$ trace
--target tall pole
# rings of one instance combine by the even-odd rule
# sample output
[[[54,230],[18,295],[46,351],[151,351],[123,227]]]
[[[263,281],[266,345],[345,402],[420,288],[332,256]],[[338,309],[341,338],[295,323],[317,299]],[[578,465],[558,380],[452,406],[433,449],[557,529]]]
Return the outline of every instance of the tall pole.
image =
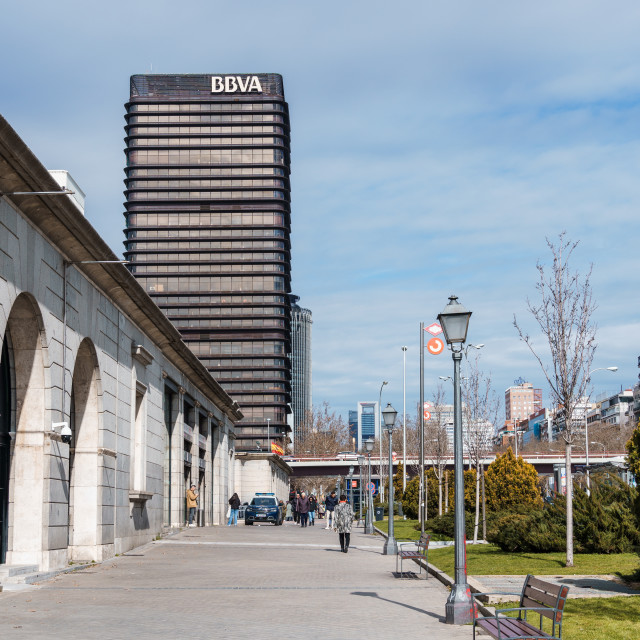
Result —
[[[446,624],[466,624],[472,621],[474,607],[467,581],[464,497],[463,452],[461,397],[460,376],[460,364],[463,352],[454,350],[452,354],[454,365],[454,470],[455,492],[454,534],[455,548],[455,580],[445,606]]]
[[[270,433],[270,418],[266,418],[267,422],[267,450],[270,455],[272,448],[271,450]]]
[[[590,481],[589,458],[589,449],[588,426],[588,413],[585,405],[585,442],[586,464],[586,468],[587,490],[587,495],[590,496]]]
[[[406,481],[407,477],[406,468],[406,356],[407,346],[402,346],[403,356],[403,492],[406,491]]]
[[[420,373],[419,390],[420,440],[419,450],[420,462],[419,499],[419,516],[421,528],[421,533],[424,534],[425,530],[425,504],[424,449],[424,322],[420,322]]]
[[[396,555],[398,551],[397,544],[394,535],[394,506],[393,502],[394,498],[394,487],[392,479],[392,427],[388,429],[389,443],[389,489],[388,494],[389,498],[388,519],[388,536],[383,547],[382,555]]]
[[[379,440],[379,458],[380,480],[380,490],[379,488],[381,502],[384,502],[384,492],[383,473],[382,450],[382,420],[381,397],[382,391],[385,385],[389,384],[387,381],[383,381],[381,385],[379,394],[378,415],[378,422],[379,428],[378,432]]]
[[[368,471],[367,498],[368,506],[365,521],[365,533],[369,534],[373,534],[373,522],[372,518],[373,514],[372,497],[372,492],[370,491],[371,479],[371,452],[367,452]]]
[[[362,483],[363,485],[362,476],[362,465],[359,461],[359,521],[362,522]]]

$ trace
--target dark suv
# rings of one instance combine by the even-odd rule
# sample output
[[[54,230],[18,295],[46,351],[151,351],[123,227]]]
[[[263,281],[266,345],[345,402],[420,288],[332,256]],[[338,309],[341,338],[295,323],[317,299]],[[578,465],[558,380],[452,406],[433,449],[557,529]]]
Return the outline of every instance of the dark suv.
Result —
[[[245,511],[245,525],[252,525],[256,522],[270,522],[277,526],[281,525],[283,521],[283,510],[277,498],[274,493],[256,493]]]

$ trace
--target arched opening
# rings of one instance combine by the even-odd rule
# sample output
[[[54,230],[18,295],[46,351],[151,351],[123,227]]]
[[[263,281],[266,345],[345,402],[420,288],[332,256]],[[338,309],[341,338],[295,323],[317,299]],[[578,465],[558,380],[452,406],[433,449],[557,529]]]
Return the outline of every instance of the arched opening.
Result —
[[[12,564],[42,564],[44,513],[43,505],[44,487],[44,458],[45,408],[51,399],[45,380],[45,343],[42,320],[37,303],[29,294],[23,293],[17,297],[9,315],[6,332],[3,342],[3,376],[9,378],[9,429],[15,436],[9,458],[8,503],[6,510],[6,562]]]
[[[98,362],[93,344],[86,338],[80,345],[76,357],[72,380],[70,422],[73,437],[69,446],[68,537],[69,559],[75,561],[88,561],[100,559],[98,551],[99,538],[98,534],[99,524],[98,511],[101,505],[99,489],[99,462],[98,455],[100,424],[100,386]]]

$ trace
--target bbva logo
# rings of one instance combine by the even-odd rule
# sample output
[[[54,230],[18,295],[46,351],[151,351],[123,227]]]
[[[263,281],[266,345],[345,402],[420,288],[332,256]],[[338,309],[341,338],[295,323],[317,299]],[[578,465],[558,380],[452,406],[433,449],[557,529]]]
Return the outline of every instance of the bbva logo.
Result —
[[[262,88],[259,80],[257,76],[250,76],[243,78],[240,76],[212,76],[212,93],[234,93],[239,91],[244,93],[255,92],[262,93]]]

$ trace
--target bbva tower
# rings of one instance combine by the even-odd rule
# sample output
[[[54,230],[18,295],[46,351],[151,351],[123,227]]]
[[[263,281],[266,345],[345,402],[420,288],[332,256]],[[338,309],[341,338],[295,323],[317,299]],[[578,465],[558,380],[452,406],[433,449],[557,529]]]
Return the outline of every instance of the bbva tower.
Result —
[[[180,331],[187,344],[239,406],[245,418],[236,426],[237,450],[271,449],[268,439],[284,446],[289,432],[287,420],[291,398],[291,345],[290,162],[290,125],[282,78],[279,74],[133,75],[130,81],[130,99],[126,105],[125,256],[135,277]]]

